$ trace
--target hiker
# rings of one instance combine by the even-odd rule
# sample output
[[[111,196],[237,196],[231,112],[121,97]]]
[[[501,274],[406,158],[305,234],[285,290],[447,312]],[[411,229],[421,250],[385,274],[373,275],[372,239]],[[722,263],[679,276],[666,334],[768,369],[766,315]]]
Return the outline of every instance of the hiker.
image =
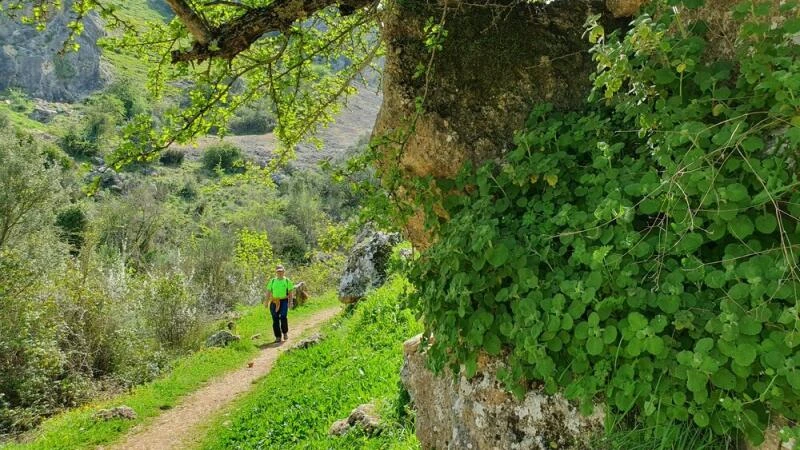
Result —
[[[267,299],[268,305],[273,321],[273,330],[275,337],[275,343],[279,343],[288,339],[288,321],[287,316],[289,303],[292,299],[294,286],[291,280],[285,277],[285,270],[282,264],[276,267],[276,277],[271,279],[267,285]]]

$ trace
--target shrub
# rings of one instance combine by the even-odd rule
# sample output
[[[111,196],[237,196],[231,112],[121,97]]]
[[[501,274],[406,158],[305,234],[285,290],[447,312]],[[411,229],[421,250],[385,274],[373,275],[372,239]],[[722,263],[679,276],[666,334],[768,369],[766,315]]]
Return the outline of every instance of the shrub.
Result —
[[[98,155],[100,151],[100,147],[98,143],[88,138],[74,129],[70,129],[59,141],[59,145],[64,152],[73,157],[78,158],[84,158]]]
[[[84,241],[84,234],[86,231],[88,220],[85,213],[80,205],[73,204],[61,210],[56,217],[56,224],[61,230],[60,237],[76,251],[80,250]]]
[[[207,234],[192,241],[189,256],[187,263],[193,276],[191,282],[197,288],[203,310],[212,313],[218,313],[230,310],[236,303],[238,299],[238,283],[240,275],[237,270],[233,258],[235,251],[235,239],[227,233],[223,233],[219,230],[210,230]]]
[[[235,112],[235,116],[229,121],[228,128],[233,135],[242,135],[265,134],[270,132],[275,128],[276,124],[275,120],[270,113],[268,106],[263,101],[254,105],[250,105],[240,108]]]
[[[176,149],[167,149],[160,156],[159,160],[163,165],[168,166],[178,166],[182,165],[185,155],[183,151]]]
[[[53,219],[52,209],[60,191],[58,168],[48,166],[40,145],[33,137],[10,129],[11,128],[0,129],[0,179],[0,222],[0,250],[17,240],[22,241],[31,235],[51,226]]]
[[[236,173],[240,173],[244,171],[244,163],[243,154],[240,148],[228,143],[222,143],[210,147],[205,150],[201,158],[203,167],[207,170],[212,171],[219,169],[228,174]]]
[[[436,339],[429,353],[433,367],[463,364],[467,376],[474,376],[479,350],[496,356],[506,351],[510,368],[502,375],[510,388],[521,395],[530,380],[540,381],[548,392],[561,391],[588,412],[600,396],[614,412],[634,412],[645,426],[689,420],[724,437],[742,433],[755,443],[760,442],[771,415],[783,415],[791,421],[800,420],[800,323],[797,312],[798,262],[795,250],[800,241],[800,198],[794,169],[800,133],[795,100],[783,80],[800,80],[798,45],[791,40],[800,28],[798,9],[784,9],[785,21],[773,21],[769,2],[747,2],[733,10],[741,30],[734,60],[709,61],[704,39],[705,27],[669,8],[659,10],[658,21],[645,16],[637,20],[623,39],[606,38],[594,48],[598,67],[592,105],[580,113],[559,113],[546,106],[535,109],[503,165],[488,165],[439,184],[440,192],[453,192],[441,204],[450,220],[441,226],[439,240],[418,259],[412,278],[423,313]],[[435,205],[427,199],[423,206],[430,212]]]
[[[156,278],[152,281],[145,298],[145,321],[152,330],[154,335],[160,343],[171,349],[177,349],[184,348],[198,332],[200,328],[201,318],[195,299],[188,293],[184,279],[178,273],[167,277]]]

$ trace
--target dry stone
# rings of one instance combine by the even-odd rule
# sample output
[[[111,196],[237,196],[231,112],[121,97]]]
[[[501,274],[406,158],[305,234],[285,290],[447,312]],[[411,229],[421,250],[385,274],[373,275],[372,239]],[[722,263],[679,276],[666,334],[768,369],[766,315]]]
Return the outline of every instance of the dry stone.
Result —
[[[423,449],[486,449],[511,450],[590,449],[588,439],[603,430],[604,415],[600,406],[596,407],[592,416],[586,417],[560,395],[551,396],[535,390],[529,391],[521,401],[517,399],[503,388],[502,384],[495,376],[504,363],[500,360],[480,357],[478,374],[471,379],[461,376],[455,380],[451,374],[434,375],[425,365],[425,354],[419,352],[420,337],[416,336],[404,344],[405,361],[401,374],[402,381],[409,393],[416,412],[416,433]]]
[[[369,289],[378,287],[386,281],[387,273],[387,267],[393,246],[400,242],[400,236],[396,233],[386,233],[375,230],[367,225],[356,237],[356,243],[349,253],[344,272],[341,279],[338,293],[340,301],[346,304],[354,303],[364,297]]]
[[[137,418],[137,413],[130,407],[122,405],[120,406],[108,409],[103,409],[99,411],[94,415],[94,419],[99,420],[106,421],[115,419],[134,420]]]
[[[206,347],[225,347],[231,343],[239,341],[240,337],[234,334],[227,330],[223,330],[217,332],[210,336],[206,341]]]
[[[352,428],[357,427],[361,429],[366,435],[371,436],[377,434],[381,431],[381,419],[374,404],[373,403],[363,404],[354,409],[346,419],[342,419],[334,422],[329,430],[330,435],[340,436],[345,434]]]

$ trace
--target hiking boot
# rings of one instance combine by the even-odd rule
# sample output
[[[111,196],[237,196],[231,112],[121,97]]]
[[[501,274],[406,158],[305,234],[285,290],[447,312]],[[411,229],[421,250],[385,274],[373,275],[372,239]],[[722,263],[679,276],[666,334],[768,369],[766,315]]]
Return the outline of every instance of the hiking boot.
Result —
[[[283,334],[283,339],[284,343],[286,341],[288,341],[288,333],[284,333],[286,334]]]
[[[274,342],[272,343],[275,344],[280,344],[282,341],[280,337],[276,337]]]

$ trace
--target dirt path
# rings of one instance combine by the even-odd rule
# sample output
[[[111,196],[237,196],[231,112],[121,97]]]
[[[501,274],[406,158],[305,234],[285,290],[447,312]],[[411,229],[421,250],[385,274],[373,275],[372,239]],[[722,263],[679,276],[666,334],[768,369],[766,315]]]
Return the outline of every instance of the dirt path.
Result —
[[[291,337],[289,341],[281,345],[270,345],[263,349],[254,359],[252,368],[245,367],[210,381],[209,384],[189,395],[176,407],[162,414],[151,423],[134,428],[121,443],[107,448],[117,450],[154,450],[182,448],[196,439],[194,431],[209,420],[239,395],[251,389],[255,381],[269,372],[278,356],[292,346],[297,337],[307,330],[316,328],[339,312],[342,308],[336,307],[318,313],[304,320],[291,324]]]

